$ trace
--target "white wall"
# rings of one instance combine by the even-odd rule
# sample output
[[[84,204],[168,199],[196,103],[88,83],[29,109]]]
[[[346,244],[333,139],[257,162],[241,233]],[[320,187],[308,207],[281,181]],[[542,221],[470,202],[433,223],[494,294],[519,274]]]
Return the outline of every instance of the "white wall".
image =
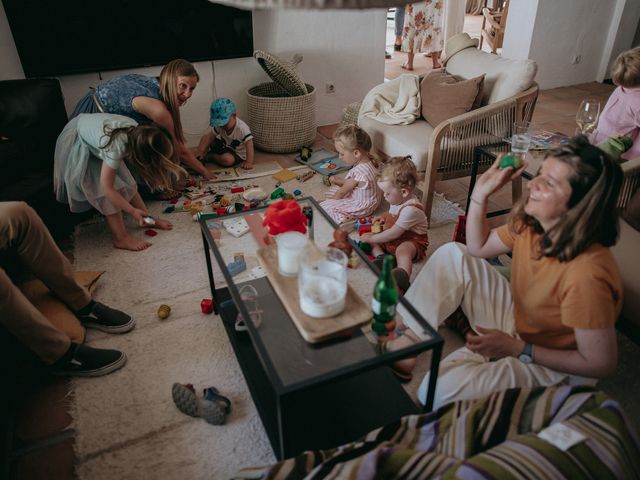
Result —
[[[276,11],[256,11],[253,16],[254,36],[254,48],[267,51],[288,59],[299,52],[304,58],[298,69],[301,78],[316,87],[316,119],[319,125],[339,122],[344,107],[354,101],[361,100],[372,87],[383,81],[384,76],[385,22],[386,10],[372,10],[356,11],[342,10],[326,11],[280,10]],[[248,88],[269,79],[253,58],[209,62],[199,62],[195,64],[201,79],[192,99],[182,109],[183,124],[188,143],[196,143],[208,124],[208,108],[214,96],[225,96],[236,100],[240,117],[246,117],[246,92]],[[25,78],[8,25],[3,7],[0,2],[0,79]],[[99,74],[84,74],[60,77],[67,110],[71,111],[78,100],[89,88],[101,82]],[[139,73],[158,75],[161,67],[102,72],[102,80],[124,73]],[[326,82],[333,82],[337,88],[335,94],[325,94]]]
[[[610,68],[616,57],[623,51],[635,46],[634,39],[640,17],[640,0],[617,0],[615,9],[610,27],[609,35],[604,50],[604,54],[602,59],[598,76],[599,82],[610,77]]]
[[[541,88],[545,89],[606,79],[609,65],[618,53],[631,47],[640,16],[640,0],[511,0],[502,55],[511,58],[530,58],[536,61],[538,65],[537,81]],[[572,63],[575,55],[580,55],[581,59],[579,63]]]

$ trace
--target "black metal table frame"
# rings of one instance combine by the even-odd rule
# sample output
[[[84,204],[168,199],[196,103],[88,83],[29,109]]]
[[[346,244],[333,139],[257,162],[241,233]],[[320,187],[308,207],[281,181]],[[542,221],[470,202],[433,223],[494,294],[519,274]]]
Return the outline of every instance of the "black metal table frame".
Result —
[[[251,321],[245,321],[251,341],[251,347],[239,343],[233,325],[235,318],[225,318],[230,316],[219,307],[230,299],[246,320],[250,318],[248,311],[217,247],[206,224],[207,220],[214,217],[203,216],[199,221],[201,229],[207,269],[211,293],[214,303],[214,313],[220,314],[251,393],[276,455],[280,459],[296,453],[299,449],[287,444],[285,440],[285,428],[287,421],[283,408],[287,406],[288,395],[293,398],[304,389],[317,388],[335,383],[346,385],[345,381],[353,381],[355,377],[365,377],[369,372],[372,378],[392,379],[394,383],[414,408],[410,411],[404,411],[401,415],[420,412],[388,368],[388,364],[400,359],[410,357],[428,350],[432,351],[429,382],[426,401],[423,412],[428,412],[432,410],[439,366],[444,341],[428,323],[404,298],[399,299],[401,303],[431,336],[431,340],[397,351],[386,353],[305,381],[284,387],[272,365],[266,359],[268,354],[263,344],[259,340],[259,333]],[[210,253],[212,251],[228,287],[216,290]],[[380,271],[368,258],[364,252],[352,241],[355,250],[363,262],[379,276]],[[312,203],[316,209],[335,228],[339,228],[322,210],[313,198],[306,197],[298,200]],[[265,394],[275,394],[275,406],[264,398],[264,389],[270,387],[272,391]],[[256,373],[256,361],[251,356],[251,348],[259,360],[260,365],[264,371]],[[246,211],[224,216],[225,219],[246,214]],[[265,385],[265,379],[252,378],[252,374],[259,378],[264,373],[269,385]],[[258,213],[268,207],[259,207],[249,213]],[[274,412],[277,418],[270,418]],[[391,417],[389,421],[398,420]]]

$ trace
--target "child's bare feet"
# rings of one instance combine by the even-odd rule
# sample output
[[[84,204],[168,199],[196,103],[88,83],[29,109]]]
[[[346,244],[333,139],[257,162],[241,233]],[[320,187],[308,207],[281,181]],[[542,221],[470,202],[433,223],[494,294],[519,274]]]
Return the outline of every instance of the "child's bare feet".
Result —
[[[164,219],[156,218],[154,228],[157,228],[163,230],[172,230],[173,226],[173,224],[169,221]]]
[[[405,63],[403,64],[402,64],[401,68],[409,71],[413,71],[414,69],[412,64]]]
[[[114,239],[113,244],[115,248],[128,250],[133,251],[140,251],[145,249],[151,246],[152,244],[143,240],[130,236],[131,235],[127,235],[118,239]]]

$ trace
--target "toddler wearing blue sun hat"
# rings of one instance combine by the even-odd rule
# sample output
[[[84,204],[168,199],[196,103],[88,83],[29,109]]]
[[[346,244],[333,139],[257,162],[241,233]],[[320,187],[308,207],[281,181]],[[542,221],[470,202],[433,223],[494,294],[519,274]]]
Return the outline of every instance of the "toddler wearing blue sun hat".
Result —
[[[225,167],[230,167],[240,163],[243,169],[253,169],[254,153],[253,136],[247,124],[237,117],[235,103],[230,99],[221,97],[216,99],[212,104],[210,110],[210,129],[201,139],[196,152],[196,157],[203,162],[211,161]]]

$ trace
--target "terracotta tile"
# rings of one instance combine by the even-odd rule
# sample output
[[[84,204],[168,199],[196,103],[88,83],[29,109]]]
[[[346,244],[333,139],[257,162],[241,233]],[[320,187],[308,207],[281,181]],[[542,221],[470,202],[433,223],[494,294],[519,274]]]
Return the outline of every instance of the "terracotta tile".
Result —
[[[73,450],[73,438],[67,438],[59,443],[31,451],[18,457],[11,463],[10,478],[24,480],[39,480],[43,479],[72,480],[76,479],[74,468],[74,464],[75,458]]]
[[[51,377],[50,382],[33,391],[29,397],[23,402],[16,416],[15,441],[18,446],[40,440],[63,431],[71,424],[72,419],[67,410],[71,400],[69,396],[71,382],[67,378]]]
[[[611,85],[603,83],[595,82],[591,82],[587,83],[575,85],[575,87],[584,90],[594,93],[606,95],[610,95],[616,87],[615,85]]]
[[[559,99],[566,99],[583,98],[590,95],[592,91],[581,88],[577,86],[567,86],[565,87],[560,87],[552,89],[546,90],[546,93],[555,97]]]

